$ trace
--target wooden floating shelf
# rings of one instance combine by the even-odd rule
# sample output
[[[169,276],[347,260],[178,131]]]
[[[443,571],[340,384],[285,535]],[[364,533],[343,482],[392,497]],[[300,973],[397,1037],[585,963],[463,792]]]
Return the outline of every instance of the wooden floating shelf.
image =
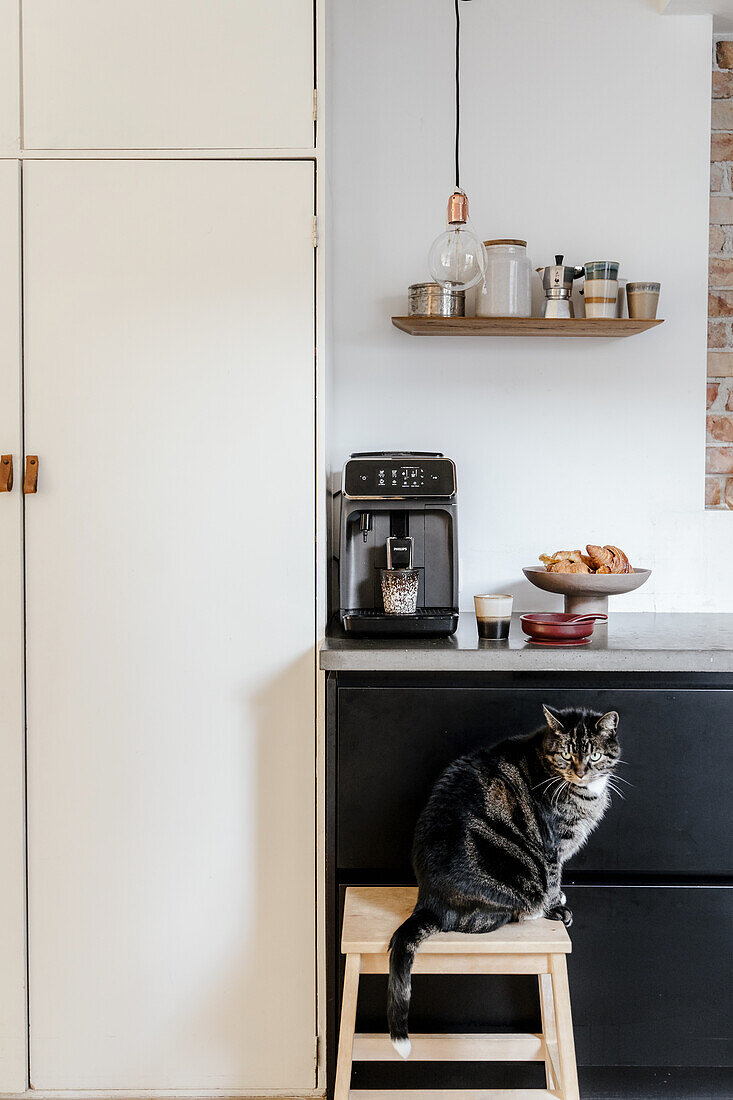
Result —
[[[648,320],[596,318],[567,318],[465,317],[392,316],[393,325],[412,336],[476,336],[531,337],[578,337],[615,338],[636,335],[663,323],[662,319]]]

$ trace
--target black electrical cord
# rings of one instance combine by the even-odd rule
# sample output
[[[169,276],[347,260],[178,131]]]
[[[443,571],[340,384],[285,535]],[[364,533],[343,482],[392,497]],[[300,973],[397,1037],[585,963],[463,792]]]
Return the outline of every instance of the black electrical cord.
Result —
[[[459,0],[454,0],[455,14],[455,135],[455,189],[460,190],[459,153],[460,115],[460,23]]]

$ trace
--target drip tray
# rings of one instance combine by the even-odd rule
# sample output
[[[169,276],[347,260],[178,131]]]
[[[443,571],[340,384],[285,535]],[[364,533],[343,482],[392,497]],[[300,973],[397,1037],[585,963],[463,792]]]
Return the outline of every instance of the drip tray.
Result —
[[[453,608],[427,607],[418,609],[414,615],[387,615],[383,611],[374,609],[343,610],[340,616],[343,629],[351,634],[395,636],[424,635],[449,635],[454,633],[458,624],[458,610]]]

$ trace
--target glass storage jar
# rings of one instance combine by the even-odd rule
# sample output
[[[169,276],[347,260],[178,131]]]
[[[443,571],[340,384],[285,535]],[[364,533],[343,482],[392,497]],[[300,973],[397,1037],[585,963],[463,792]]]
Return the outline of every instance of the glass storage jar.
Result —
[[[531,317],[531,263],[526,253],[526,241],[517,239],[500,239],[485,242],[487,261],[485,280],[476,287],[476,315],[486,317]]]

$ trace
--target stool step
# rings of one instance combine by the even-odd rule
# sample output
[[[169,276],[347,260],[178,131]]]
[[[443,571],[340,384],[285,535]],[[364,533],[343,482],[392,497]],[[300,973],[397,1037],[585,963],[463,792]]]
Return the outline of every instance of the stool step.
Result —
[[[400,1061],[386,1034],[355,1034],[359,983],[361,974],[383,974],[389,969],[388,947],[392,933],[414,908],[417,890],[403,887],[347,887],[343,922],[342,949],[346,958],[334,1100],[579,1100],[566,956],[572,944],[562,923],[543,919],[511,924],[486,934],[438,933],[422,943],[414,961],[414,973],[449,974],[537,974],[542,1018],[542,1034],[417,1034],[412,1036],[412,1059],[416,1061],[544,1062],[546,1089],[351,1090],[352,1061]]]
[[[538,974],[547,974],[549,970],[549,958],[548,954],[506,953],[501,954],[491,953],[443,954],[423,951],[423,944],[416,954],[412,970],[412,974]],[[360,974],[389,974],[389,954],[361,954]]]
[[[417,897],[417,889],[413,887],[349,887],[346,892],[341,949],[344,954],[355,953],[365,955],[386,953],[393,931],[412,913]],[[532,920],[510,924],[493,932],[480,934],[452,932],[433,935],[421,945],[417,956],[431,953],[442,954],[529,954],[570,953],[571,941],[562,922],[539,918]]]
[[[528,1033],[518,1034],[485,1034],[417,1033],[411,1035],[412,1050],[409,1061],[544,1061],[547,1055],[542,1035]],[[369,1034],[363,1033],[354,1036],[353,1061],[404,1061],[392,1045],[388,1035],[384,1033]]]
[[[544,1089],[458,1089],[432,1090],[417,1089],[413,1090],[349,1090],[349,1100],[558,1100],[558,1093]]]

